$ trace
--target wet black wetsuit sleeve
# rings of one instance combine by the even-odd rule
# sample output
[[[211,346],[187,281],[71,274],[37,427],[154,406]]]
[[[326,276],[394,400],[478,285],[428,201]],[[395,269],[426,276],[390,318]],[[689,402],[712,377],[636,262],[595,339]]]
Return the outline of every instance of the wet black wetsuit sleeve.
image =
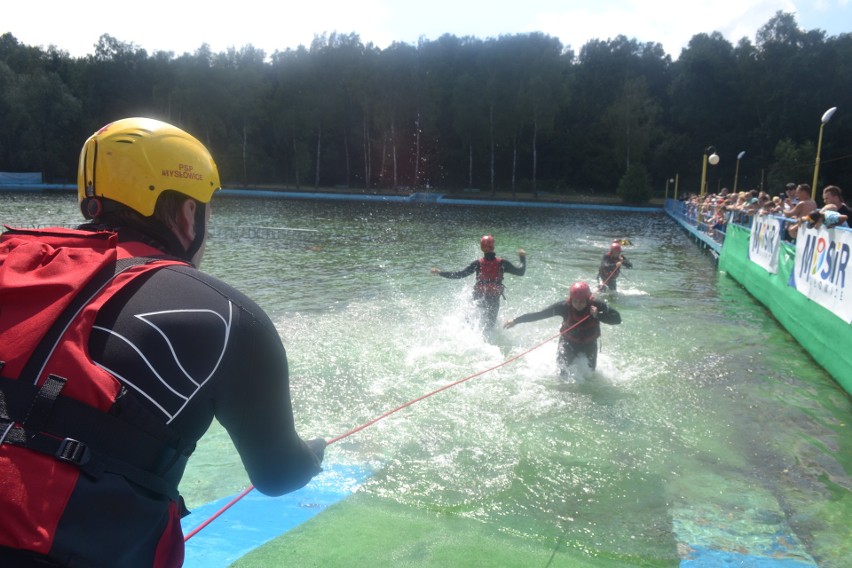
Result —
[[[602,260],[599,267],[599,277],[603,279],[609,278],[617,268],[616,265],[617,261],[614,261],[608,254],[603,256]]]
[[[621,323],[621,317],[619,312],[615,309],[609,306],[606,302],[599,300],[593,300],[593,305],[597,308],[598,312],[596,318],[599,322],[611,325],[616,325]]]
[[[527,313],[520,316],[514,319],[515,324],[531,322],[557,316],[564,318],[567,314],[568,304],[564,301],[560,301],[540,311]]]
[[[276,329],[266,314],[249,298],[217,279],[189,267],[166,267],[135,281],[101,309],[89,345],[92,358],[124,383],[128,390],[186,439],[193,442],[201,437],[215,417],[229,433],[252,483],[263,494],[278,495],[304,486],[320,469],[319,461],[296,432],[291,404],[286,353]]]
[[[526,266],[526,256],[520,256],[519,264],[520,266],[516,267],[509,261],[505,259],[501,259],[501,262],[504,272],[518,276],[522,276],[525,274]]]
[[[441,271],[437,273],[439,276],[450,279],[458,279],[466,277],[474,273],[479,265],[479,261],[475,259],[472,263],[462,270],[458,271]]]

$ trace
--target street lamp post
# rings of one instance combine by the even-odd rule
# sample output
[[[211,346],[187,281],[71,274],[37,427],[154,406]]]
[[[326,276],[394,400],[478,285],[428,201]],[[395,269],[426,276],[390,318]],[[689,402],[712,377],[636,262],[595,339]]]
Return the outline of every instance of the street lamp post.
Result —
[[[666,199],[667,201],[668,197],[669,184],[675,182],[674,178],[669,178],[666,180],[665,191],[665,201]]]
[[[735,171],[735,176],[734,180],[733,193],[736,194],[737,192],[738,173],[740,164],[740,160],[744,157],[746,151],[742,151],[737,155],[737,159]]]
[[[822,143],[823,129],[825,125],[831,118],[837,109],[837,107],[831,107],[822,115],[818,138],[818,143],[815,162],[812,187],[812,194],[811,198],[815,200],[818,180],[818,174],[820,162],[821,145]]]
[[[702,171],[700,192],[699,196],[703,198],[706,192],[706,176],[708,163],[715,166],[719,163],[719,156],[716,154],[716,150],[714,146],[710,146],[705,149],[703,156]]]

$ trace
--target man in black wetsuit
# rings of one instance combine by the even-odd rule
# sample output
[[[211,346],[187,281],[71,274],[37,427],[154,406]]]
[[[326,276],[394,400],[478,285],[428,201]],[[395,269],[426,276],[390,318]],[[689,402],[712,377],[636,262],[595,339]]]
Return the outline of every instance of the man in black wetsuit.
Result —
[[[620,268],[633,268],[632,262],[625,257],[622,253],[622,246],[620,240],[616,240],[611,243],[610,250],[603,256],[598,273],[599,286],[598,288],[600,292],[608,291],[617,292],[617,279],[620,273]]]
[[[290,398],[287,355],[272,321],[253,301],[225,283],[197,269],[203,255],[212,196],[220,187],[217,167],[201,142],[174,126],[151,119],[130,118],[107,125],[87,139],[79,161],[78,190],[81,211],[90,222],[77,229],[9,230],[0,239],[0,498],[0,566],[181,566],[185,549],[179,520],[184,511],[177,489],[190,453],[215,418],[226,428],[255,489],[269,496],[299,489],[321,470],[325,440],[303,440],[296,432]]]
[[[557,302],[538,312],[524,314],[505,323],[504,328],[509,329],[520,323],[532,322],[551,317],[559,316],[563,319],[557,357],[561,375],[565,373],[578,354],[585,354],[590,368],[595,371],[598,351],[598,339],[601,335],[600,323],[615,325],[621,323],[621,317],[618,311],[610,307],[607,303],[592,296],[589,285],[585,282],[577,282],[571,286],[568,300]]]
[[[463,278],[475,273],[476,281],[473,291],[473,299],[480,311],[482,319],[483,327],[486,331],[490,330],[495,326],[500,306],[500,298],[503,294],[504,288],[503,281],[505,273],[521,276],[525,275],[526,263],[526,255],[523,249],[518,250],[520,267],[516,267],[508,260],[497,257],[494,251],[494,238],[490,235],[484,235],[480,241],[480,247],[484,254],[482,258],[475,260],[462,271],[443,271],[432,267],[431,272],[445,278],[454,279]]]

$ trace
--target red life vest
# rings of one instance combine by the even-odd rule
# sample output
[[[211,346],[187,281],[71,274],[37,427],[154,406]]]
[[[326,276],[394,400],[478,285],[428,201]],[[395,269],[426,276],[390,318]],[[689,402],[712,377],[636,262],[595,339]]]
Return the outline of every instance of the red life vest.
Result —
[[[605,254],[599,270],[599,275],[602,279],[609,280],[615,278],[617,278],[620,272],[620,267],[615,266],[621,259],[621,255],[620,253],[613,257],[610,253]]]
[[[190,451],[167,426],[149,425],[150,415],[138,421],[124,417],[145,410],[140,406],[121,412],[127,394],[119,381],[89,359],[88,340],[99,309],[129,282],[140,275],[167,265],[186,264],[142,243],[119,244],[116,233],[56,229],[37,231],[10,229],[0,239],[0,421],[0,546],[62,556],[70,553],[55,548],[56,543],[69,541],[59,528],[70,499],[91,499],[96,512],[107,496],[97,494],[96,485],[106,472],[117,473],[135,484],[169,498],[162,498],[165,525],[158,541],[155,565],[169,566],[183,561],[183,545],[176,485]],[[167,473],[174,466],[180,469],[176,479]],[[93,480],[80,485],[83,475]]]
[[[591,300],[583,311],[577,312],[568,301],[568,314],[563,320],[560,330],[564,339],[572,343],[587,344],[597,339],[601,334],[600,327],[600,323],[597,319],[590,316]]]
[[[477,280],[476,289],[485,296],[500,296],[503,292],[504,288],[503,281],[504,273],[502,265],[502,258],[496,257],[492,259],[482,258],[478,260],[479,264],[479,269],[476,276]]]

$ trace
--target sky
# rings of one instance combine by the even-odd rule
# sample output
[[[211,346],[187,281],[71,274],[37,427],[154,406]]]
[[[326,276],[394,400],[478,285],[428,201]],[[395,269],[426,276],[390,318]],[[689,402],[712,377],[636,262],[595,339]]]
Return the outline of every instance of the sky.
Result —
[[[270,54],[303,45],[309,47],[314,37],[325,33],[358,34],[364,44],[371,43],[382,49],[396,41],[416,45],[420,39],[434,40],[445,34],[483,39],[538,31],[558,39],[577,53],[591,39],[608,40],[620,35],[640,41],[659,43],[674,60],[695,34],[719,32],[734,45],[744,36],[754,42],[756,33],[778,10],[794,14],[799,27],[805,30],[821,29],[829,36],[852,32],[852,0],[482,0],[304,0],[297,2],[276,2],[272,0],[240,0],[233,2],[190,0],[146,0],[129,4],[117,1],[90,0],[81,4],[66,0],[9,0],[0,11],[0,35],[9,32],[22,44],[46,48],[51,44],[75,57],[93,53],[99,37],[105,34],[149,51],[170,51],[177,55],[194,52],[205,42],[215,53],[251,45]]]

